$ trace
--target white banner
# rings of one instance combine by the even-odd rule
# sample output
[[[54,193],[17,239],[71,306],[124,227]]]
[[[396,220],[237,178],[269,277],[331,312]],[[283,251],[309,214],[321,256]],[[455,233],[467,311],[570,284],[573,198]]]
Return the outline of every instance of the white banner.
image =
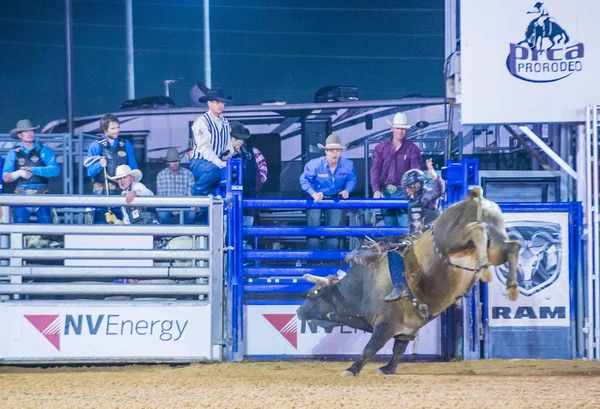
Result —
[[[568,327],[570,323],[569,241],[569,213],[504,213],[507,229],[512,240],[520,240],[522,246],[519,257],[518,272],[519,296],[516,302],[510,301],[507,296],[505,287],[507,271],[506,266],[496,267],[492,282],[488,286],[489,292],[488,315],[490,326],[504,327],[561,326]]]
[[[246,355],[251,356],[261,355],[265,356],[294,355],[360,355],[372,334],[346,327],[336,327],[328,332],[305,321],[299,320],[296,314],[299,305],[246,305],[245,309],[246,323]],[[439,317],[421,329],[416,339],[407,346],[406,354],[441,355],[440,336],[440,322]],[[391,355],[394,340],[390,340],[378,353]]]
[[[600,42],[596,40],[598,35],[597,18],[600,13],[600,0],[548,0],[543,2],[516,0],[462,0],[460,20],[462,90],[460,100],[462,107],[462,123],[467,124],[493,124],[563,122],[576,122],[584,120],[585,105],[598,103],[600,96],[600,82],[597,78],[600,68]]]
[[[150,305],[137,306],[112,304],[108,306],[80,306],[20,305],[16,302],[0,304],[0,359],[29,358],[71,359],[76,358],[88,359],[114,357],[119,358],[129,358],[170,357],[174,358],[195,357],[202,357],[207,359],[211,358],[211,304],[194,306]]]

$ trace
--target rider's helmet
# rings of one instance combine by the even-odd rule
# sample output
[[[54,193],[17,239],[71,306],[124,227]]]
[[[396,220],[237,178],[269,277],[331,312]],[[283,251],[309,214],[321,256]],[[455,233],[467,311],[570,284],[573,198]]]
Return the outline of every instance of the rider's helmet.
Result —
[[[401,180],[402,188],[405,189],[408,187],[412,187],[418,183],[420,183],[420,188],[424,187],[425,178],[425,174],[421,170],[417,169],[411,169],[406,172],[403,176]]]

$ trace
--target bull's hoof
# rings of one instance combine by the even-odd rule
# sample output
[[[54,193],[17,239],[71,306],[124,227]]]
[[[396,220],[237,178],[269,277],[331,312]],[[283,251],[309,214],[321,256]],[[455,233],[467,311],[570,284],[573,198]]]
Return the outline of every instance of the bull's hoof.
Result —
[[[481,281],[484,282],[491,282],[492,280],[492,275],[489,269],[490,268],[485,267],[480,270],[481,277]]]
[[[345,370],[340,373],[340,374],[341,377],[356,376],[358,375],[349,370]]]
[[[385,367],[385,366],[380,368],[376,371],[377,376],[378,375],[394,375],[395,373],[395,371],[392,371]]]
[[[514,301],[516,301],[518,297],[518,290],[517,286],[512,286],[508,288],[507,287],[507,292],[509,300]]]

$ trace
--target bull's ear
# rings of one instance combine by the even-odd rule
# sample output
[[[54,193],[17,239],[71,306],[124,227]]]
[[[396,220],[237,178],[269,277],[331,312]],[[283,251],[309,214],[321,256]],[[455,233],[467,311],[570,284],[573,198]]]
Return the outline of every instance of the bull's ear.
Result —
[[[327,278],[323,277],[316,276],[311,274],[304,274],[302,278],[314,284],[318,285],[322,287],[325,287],[329,285],[329,281]]]

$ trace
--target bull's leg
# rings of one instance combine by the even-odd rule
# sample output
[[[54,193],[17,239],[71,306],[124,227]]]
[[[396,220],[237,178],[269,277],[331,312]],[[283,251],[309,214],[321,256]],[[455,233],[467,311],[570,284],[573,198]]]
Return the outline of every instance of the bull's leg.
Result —
[[[395,373],[398,364],[406,349],[409,342],[408,340],[395,339],[392,358],[388,364],[384,366],[379,368],[378,373],[387,375],[391,375]]]
[[[520,247],[520,243],[517,241],[505,240],[499,243],[492,242],[489,249],[489,257],[492,264],[497,266],[509,262],[509,268],[506,287],[508,296],[510,300],[515,301],[518,296],[518,288],[517,275],[518,259]]]
[[[343,376],[357,376],[365,365],[385,344],[391,337],[384,324],[379,324],[374,329],[370,339],[363,350],[360,358],[350,367],[339,375]]]
[[[471,223],[469,226],[469,230],[468,234],[469,240],[475,247],[477,255],[478,263],[477,269],[482,281],[487,282],[491,281],[491,273],[489,269],[488,250],[488,241],[487,226],[483,223]]]

